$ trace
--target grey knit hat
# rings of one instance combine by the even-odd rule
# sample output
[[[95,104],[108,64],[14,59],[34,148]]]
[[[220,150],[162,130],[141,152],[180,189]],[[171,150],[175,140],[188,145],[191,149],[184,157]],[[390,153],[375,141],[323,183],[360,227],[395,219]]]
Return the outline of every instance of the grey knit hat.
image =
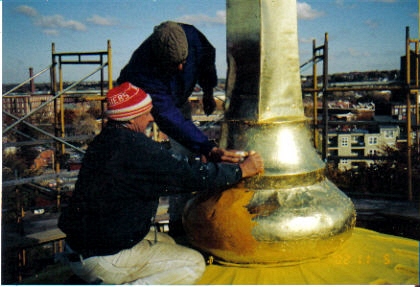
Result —
[[[159,59],[164,63],[173,64],[177,64],[181,63],[187,59],[188,53],[188,44],[186,36],[184,31],[180,25],[176,23],[171,21],[167,21],[162,23],[154,28],[153,34],[151,35],[152,39],[152,43],[154,51]]]

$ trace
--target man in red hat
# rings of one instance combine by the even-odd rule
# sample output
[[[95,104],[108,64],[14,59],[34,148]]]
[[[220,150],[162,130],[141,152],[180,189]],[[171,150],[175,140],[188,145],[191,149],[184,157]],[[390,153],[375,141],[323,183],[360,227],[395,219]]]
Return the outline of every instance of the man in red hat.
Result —
[[[237,183],[243,178],[253,176],[264,171],[262,157],[256,153],[251,153],[242,163],[205,163],[199,160],[191,160],[180,154],[174,154],[146,136],[148,126],[154,121],[151,111],[153,106],[151,97],[141,89],[126,82],[109,91],[107,95],[108,108],[107,110],[108,122],[101,132],[91,143],[86,152],[70,204],[62,213],[59,219],[59,226],[66,235],[66,258],[73,272],[88,283],[121,284],[192,284],[200,278],[205,268],[205,262],[203,256],[195,250],[179,245],[167,234],[151,231],[152,220],[156,213],[160,196],[194,191],[219,192]]]

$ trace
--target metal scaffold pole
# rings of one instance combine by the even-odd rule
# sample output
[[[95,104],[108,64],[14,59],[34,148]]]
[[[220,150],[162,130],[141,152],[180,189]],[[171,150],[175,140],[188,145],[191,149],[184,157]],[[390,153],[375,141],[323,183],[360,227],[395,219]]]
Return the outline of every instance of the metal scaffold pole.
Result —
[[[314,130],[313,128],[314,134],[314,146],[318,151],[319,144],[318,115],[318,98],[317,100],[318,94],[317,90],[318,86],[317,73],[317,53],[316,42],[314,38],[313,40],[313,58],[312,56],[313,62],[313,90],[314,88],[313,97],[313,120]]]
[[[56,137],[59,136],[64,139],[66,135],[65,112],[65,91],[69,89],[64,89],[63,70],[63,65],[70,64],[88,64],[101,65],[93,72],[95,73],[99,71],[100,75],[101,89],[100,96],[102,115],[104,110],[103,100],[104,98],[104,73],[103,68],[108,65],[108,90],[112,85],[111,43],[109,39],[107,42],[107,48],[105,51],[83,52],[66,52],[56,53],[54,44],[53,43],[52,56],[52,66],[55,67],[58,58],[59,86],[60,95],[59,110],[55,112],[55,117]],[[62,143],[58,143],[57,148],[57,158],[65,154],[65,145]],[[55,83],[55,69],[52,70],[52,82]],[[57,161],[56,168],[57,173],[60,170],[59,161]],[[104,56],[107,56],[107,60],[104,64]],[[99,59],[91,59],[95,56],[99,57]],[[93,74],[92,72],[89,76]],[[83,80],[77,82],[79,83]]]
[[[411,93],[410,89],[411,77],[410,68],[411,70],[410,63],[410,55],[411,53],[410,46],[409,27],[406,27],[406,74],[405,72],[406,78],[406,85],[407,89],[406,93],[407,115],[406,113],[407,120],[406,118],[407,130],[407,166],[408,196],[408,200],[413,201],[412,186],[412,167],[411,152],[412,144],[411,133],[412,129],[411,116]]]
[[[328,95],[327,91],[328,87],[328,33],[325,33],[325,36],[323,50],[323,140],[322,159],[327,162],[328,154]],[[327,168],[328,170],[328,166],[327,164]]]

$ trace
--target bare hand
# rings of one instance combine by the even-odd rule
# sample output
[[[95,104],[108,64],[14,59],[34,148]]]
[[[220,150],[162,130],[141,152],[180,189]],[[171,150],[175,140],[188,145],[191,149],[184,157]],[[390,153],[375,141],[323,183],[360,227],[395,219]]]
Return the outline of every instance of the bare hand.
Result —
[[[228,150],[220,148],[214,147],[211,151],[209,155],[209,160],[215,162],[219,162],[223,161],[224,162],[237,163],[241,162],[248,156],[248,152],[232,150]]]
[[[262,157],[257,153],[253,151],[250,151],[247,156],[243,162],[239,164],[242,171],[242,177],[244,178],[253,176],[264,172],[264,163]]]

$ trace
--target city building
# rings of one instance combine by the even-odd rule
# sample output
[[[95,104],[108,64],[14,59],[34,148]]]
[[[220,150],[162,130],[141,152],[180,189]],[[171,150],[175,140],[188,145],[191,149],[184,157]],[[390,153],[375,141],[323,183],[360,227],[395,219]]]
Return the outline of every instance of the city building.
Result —
[[[342,129],[338,127],[335,131],[330,131],[328,134],[328,157],[336,160],[339,169],[343,171],[355,168],[361,164],[365,164],[369,165],[374,163],[378,159],[386,155],[384,153],[386,147],[396,148],[398,139],[400,135],[400,127],[397,125],[384,125],[378,127],[379,131],[375,132],[367,130],[354,128],[352,129]]]

